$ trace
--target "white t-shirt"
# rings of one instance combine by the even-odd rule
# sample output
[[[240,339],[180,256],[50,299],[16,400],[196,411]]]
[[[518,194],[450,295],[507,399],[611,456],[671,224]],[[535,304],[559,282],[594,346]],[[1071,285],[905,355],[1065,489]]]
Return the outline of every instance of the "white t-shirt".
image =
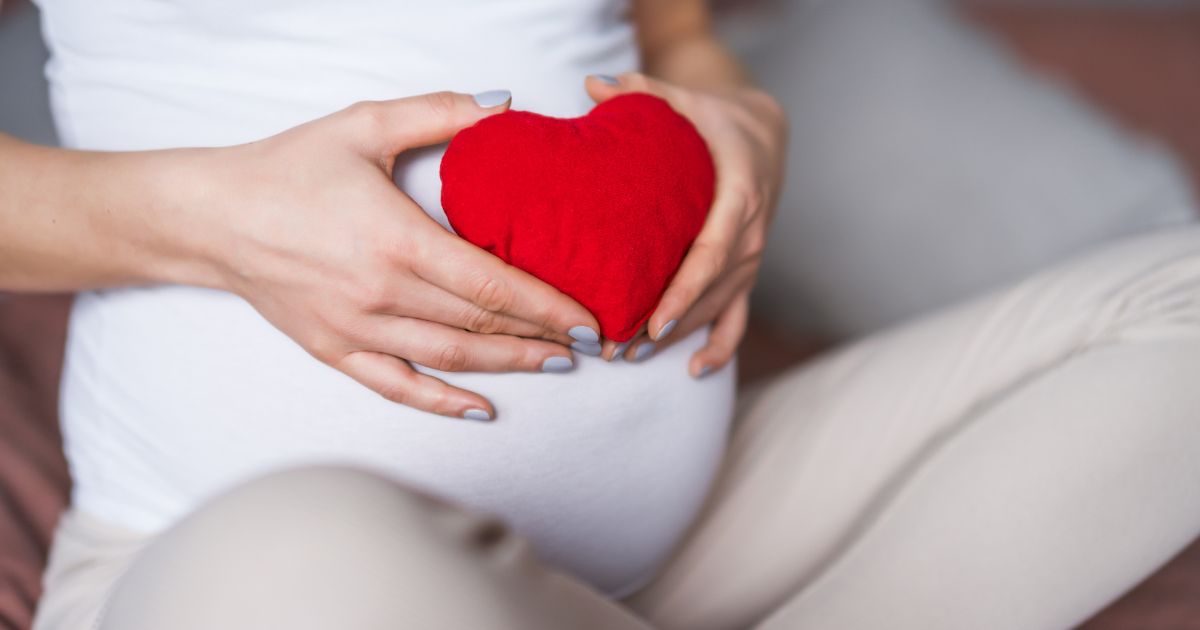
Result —
[[[190,287],[159,286],[82,293],[72,315],[62,391],[63,428],[77,508],[117,524],[149,532],[160,530],[223,488],[280,467],[309,462],[348,462],[371,467],[409,483],[508,519],[548,559],[616,595],[632,591],[656,568],[696,514],[723,452],[733,398],[732,368],[696,382],[685,373],[688,357],[705,339],[702,330],[642,364],[613,363],[581,355],[572,374],[441,374],[437,376],[491,398],[501,416],[494,424],[445,419],[391,403],[311,357],[233,294]],[[42,0],[45,36],[52,53],[48,73],[56,122],[66,146],[107,150],[223,145],[259,139],[363,99],[385,99],[445,89],[467,92],[510,88],[515,107],[561,116],[582,114],[592,106],[582,87],[585,74],[626,72],[639,64],[626,4],[611,0],[444,0],[436,2],[291,0]],[[396,181],[441,222],[436,150],[404,160]]]

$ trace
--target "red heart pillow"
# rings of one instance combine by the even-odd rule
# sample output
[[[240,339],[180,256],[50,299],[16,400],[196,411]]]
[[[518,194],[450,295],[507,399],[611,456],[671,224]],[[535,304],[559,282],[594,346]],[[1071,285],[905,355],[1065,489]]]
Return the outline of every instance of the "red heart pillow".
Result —
[[[628,94],[609,99],[578,119],[559,119],[522,111],[510,111],[487,118],[455,135],[441,163],[442,204],[451,225],[460,236],[553,286],[582,304],[599,319],[602,336],[618,342],[630,339],[648,319],[703,224],[714,195],[715,169],[706,144],[691,123],[660,98],[645,94]]]

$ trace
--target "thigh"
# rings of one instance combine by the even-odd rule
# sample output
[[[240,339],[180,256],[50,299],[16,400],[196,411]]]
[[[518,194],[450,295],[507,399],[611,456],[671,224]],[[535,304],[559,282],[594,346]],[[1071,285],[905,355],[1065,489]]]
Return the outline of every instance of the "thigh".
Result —
[[[1200,533],[1200,466],[1200,390],[1194,383],[1200,368],[1200,333],[1188,340],[1176,339],[1098,346],[1055,367],[977,412],[906,476],[853,542],[827,567],[755,629],[760,630],[807,628],[922,630],[1049,630],[1074,628],[1176,554]]]
[[[819,579],[876,523],[924,463],[980,417],[981,411],[1100,346],[1200,338],[1200,229],[1185,227],[1123,242],[976,301],[874,337],[782,377],[763,392],[739,420],[723,470],[699,521],[656,580],[629,601],[652,621],[668,628],[737,628],[751,625]],[[1089,383],[1095,389],[1106,388],[1108,375]],[[1124,421],[1137,423],[1138,417],[1125,414]],[[1167,397],[1166,406],[1183,404]]]
[[[257,479],[217,497],[157,537],[135,555],[107,599],[97,627],[103,630],[172,630],[286,628],[293,630],[428,628],[595,628],[641,630],[648,628],[632,614],[585,585],[540,563],[524,540],[512,534],[502,522],[419,493],[375,474],[352,468],[321,466],[285,471]]]

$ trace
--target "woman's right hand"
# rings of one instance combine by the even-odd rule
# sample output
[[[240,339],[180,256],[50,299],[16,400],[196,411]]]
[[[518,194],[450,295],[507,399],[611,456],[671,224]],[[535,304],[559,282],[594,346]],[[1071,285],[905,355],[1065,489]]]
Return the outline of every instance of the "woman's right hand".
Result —
[[[597,321],[583,306],[551,287],[445,230],[393,184],[391,173],[397,153],[446,141],[457,131],[509,107],[508,93],[494,92],[473,96],[444,92],[390,101],[364,102],[258,142],[191,154],[205,163],[177,173],[193,179],[194,213],[188,220],[207,225],[205,255],[217,269],[220,287],[242,296],[267,319],[316,357],[394,402],[448,416],[481,419],[495,418],[495,410],[485,398],[414,370],[409,361],[443,371],[565,371],[573,365],[572,341],[596,342]]]

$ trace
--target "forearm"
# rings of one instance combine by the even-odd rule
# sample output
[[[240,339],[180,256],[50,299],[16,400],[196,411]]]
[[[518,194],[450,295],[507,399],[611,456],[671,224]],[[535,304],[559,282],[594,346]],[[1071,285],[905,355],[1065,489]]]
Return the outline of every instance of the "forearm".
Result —
[[[680,86],[718,91],[741,87],[752,87],[753,83],[746,71],[727,48],[712,35],[688,37],[663,48],[647,60],[646,73]]]
[[[119,285],[167,282],[212,285],[218,280],[205,261],[199,226],[185,206],[185,192],[176,186],[183,163],[195,158],[187,151],[108,153],[74,151],[36,146],[0,134],[0,289],[22,291],[67,291]]]
[[[645,73],[681,86],[718,91],[741,87],[753,87],[753,82],[749,74],[727,47],[717,39],[712,30],[711,19],[706,5],[698,0],[640,0],[635,6],[635,17]]]

